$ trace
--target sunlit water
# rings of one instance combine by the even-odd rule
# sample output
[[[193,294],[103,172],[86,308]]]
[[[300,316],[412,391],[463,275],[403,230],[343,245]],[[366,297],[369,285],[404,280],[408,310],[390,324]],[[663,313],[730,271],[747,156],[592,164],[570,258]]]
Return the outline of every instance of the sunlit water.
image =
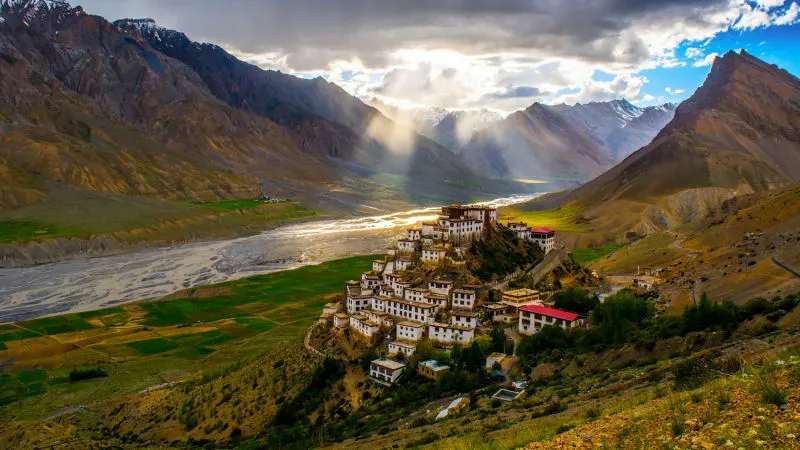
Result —
[[[395,241],[407,226],[437,217],[438,208],[427,208],[384,215],[343,220],[316,221],[282,227],[249,237],[231,240],[196,243],[169,248],[143,251],[106,257],[67,261],[29,268],[13,269],[0,269],[0,323],[17,321],[68,312],[85,311],[162,297],[185,288],[289,269],[353,255],[382,252]],[[503,198],[488,202],[499,207],[520,203],[532,199],[535,195]]]

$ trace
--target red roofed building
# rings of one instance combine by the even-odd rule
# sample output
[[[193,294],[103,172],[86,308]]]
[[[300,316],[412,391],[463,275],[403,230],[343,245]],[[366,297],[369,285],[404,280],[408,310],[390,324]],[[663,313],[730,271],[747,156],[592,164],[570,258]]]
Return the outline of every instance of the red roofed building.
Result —
[[[518,331],[522,334],[535,334],[542,327],[548,325],[559,326],[566,329],[584,325],[585,320],[578,314],[539,305],[527,305],[519,308],[519,318]]]
[[[544,251],[546,255],[555,248],[555,230],[548,227],[535,227],[530,229],[530,239],[538,244]]]

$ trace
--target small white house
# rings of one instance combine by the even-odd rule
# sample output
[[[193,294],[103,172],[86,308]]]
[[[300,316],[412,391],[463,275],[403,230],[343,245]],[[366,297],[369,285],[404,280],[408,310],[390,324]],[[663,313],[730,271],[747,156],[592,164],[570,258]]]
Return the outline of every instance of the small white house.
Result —
[[[531,234],[530,228],[528,227],[526,223],[522,222],[509,222],[508,225],[509,230],[513,231],[517,236],[520,239],[526,240],[530,240]]]
[[[431,293],[449,296],[451,290],[453,285],[453,281],[438,280],[434,280],[429,283],[429,289]]]
[[[332,303],[328,303],[324,305],[323,309],[323,313],[334,314],[338,312],[340,307],[341,307],[341,303],[339,302],[334,302]]]
[[[450,316],[450,321],[451,325],[462,327],[471,328],[477,327],[477,314],[471,311],[465,310],[453,310]]]
[[[537,243],[539,247],[543,249],[546,254],[555,249],[555,239],[556,231],[548,227],[536,227],[531,229],[530,238],[533,242]]]
[[[407,233],[406,240],[415,241],[420,241],[422,237],[422,229],[420,228],[412,228],[407,230]]]
[[[374,380],[384,384],[394,384],[402,374],[406,368],[406,364],[389,359],[381,358],[371,362],[370,369],[370,377]]]
[[[447,251],[443,248],[430,248],[428,249],[423,249],[421,257],[422,261],[428,263],[436,263],[444,259]]]
[[[501,364],[505,359],[507,355],[503,353],[495,352],[489,355],[486,359],[486,368],[492,368],[496,364]]]
[[[378,333],[380,328],[378,324],[364,315],[355,315],[350,317],[349,327],[369,340]]]
[[[405,240],[397,240],[398,250],[401,252],[413,252],[417,249],[418,241],[403,239]]]
[[[409,258],[405,258],[401,257],[402,258],[398,258],[395,262],[395,267],[397,271],[404,271],[411,267],[413,264],[413,259]]]
[[[390,355],[404,354],[408,359],[413,355],[416,350],[416,345],[412,343],[399,340],[395,340],[388,345],[388,350]]]
[[[424,324],[422,323],[410,321],[404,321],[397,324],[396,338],[399,340],[403,340],[412,342],[416,342],[422,339],[424,332]]]
[[[411,283],[404,281],[400,281],[395,283],[394,292],[394,296],[402,299],[405,295],[405,290],[411,287]]]
[[[380,260],[374,260],[372,266],[372,270],[376,272],[382,273],[384,270],[386,266],[386,261]]]
[[[448,324],[438,323],[434,322],[428,326],[428,335],[430,339],[443,343],[456,343],[464,345],[469,343],[474,339],[475,328],[464,327]]]
[[[426,296],[423,302],[436,305],[442,309],[447,309],[448,299],[446,295],[431,293],[429,292]]]
[[[366,272],[362,274],[362,279],[361,283],[362,289],[367,290],[373,290],[377,288],[380,284],[380,278],[377,273],[370,272]]]
[[[460,289],[453,290],[452,298],[451,302],[452,308],[457,309],[473,309],[475,304],[476,294],[473,290]]]
[[[335,328],[339,329],[343,329],[349,327],[349,316],[344,313],[337,313],[333,315],[333,324]]]
[[[389,328],[393,327],[394,323],[389,314],[383,311],[366,310],[362,312],[367,316],[367,318],[371,321],[378,324],[382,328]]]
[[[584,324],[579,314],[569,312],[539,305],[527,305],[519,308],[519,320],[518,329],[519,333],[528,335],[535,334],[538,330],[547,325],[558,326],[566,329]]]
[[[404,297],[406,300],[418,302],[425,302],[427,293],[428,295],[429,293],[428,289],[420,288],[408,288],[404,290]]]

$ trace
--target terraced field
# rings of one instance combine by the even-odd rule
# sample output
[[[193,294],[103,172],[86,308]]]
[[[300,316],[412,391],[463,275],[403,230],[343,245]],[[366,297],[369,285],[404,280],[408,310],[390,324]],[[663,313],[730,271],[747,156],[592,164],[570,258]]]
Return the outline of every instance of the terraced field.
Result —
[[[187,380],[224,369],[234,363],[249,360],[281,346],[299,342],[308,326],[316,319],[325,303],[340,290],[343,282],[357,277],[371,266],[372,256],[359,256],[307,267],[183,291],[168,299],[0,326],[0,365],[7,370],[0,373],[0,421],[43,418],[77,406],[92,403],[127,392],[140,391],[157,384]],[[102,367],[110,376],[70,383],[69,374],[75,368],[91,368]]]

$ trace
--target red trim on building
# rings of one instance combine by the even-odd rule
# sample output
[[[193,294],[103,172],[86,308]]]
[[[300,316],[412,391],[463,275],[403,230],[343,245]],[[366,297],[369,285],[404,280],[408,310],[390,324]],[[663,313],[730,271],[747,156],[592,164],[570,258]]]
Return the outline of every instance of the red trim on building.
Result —
[[[549,317],[555,317],[553,318],[569,321],[573,321],[579,318],[581,316],[578,314],[572,313],[565,311],[537,305],[527,305],[519,308],[520,310]]]

